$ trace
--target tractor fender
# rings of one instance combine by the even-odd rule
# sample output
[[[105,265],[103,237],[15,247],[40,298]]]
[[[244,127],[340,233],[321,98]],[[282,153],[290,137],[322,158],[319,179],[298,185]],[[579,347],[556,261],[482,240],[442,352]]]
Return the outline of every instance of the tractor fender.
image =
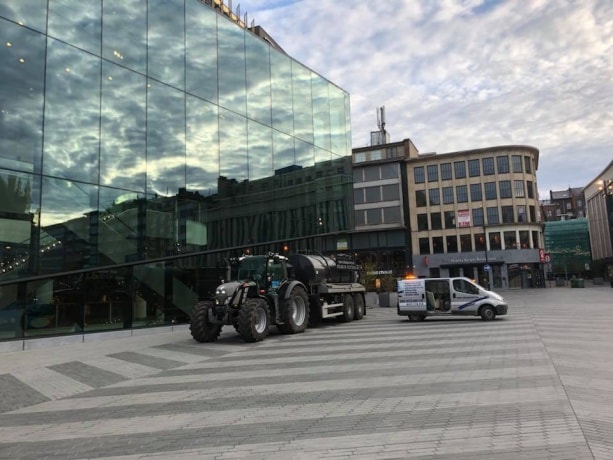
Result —
[[[308,294],[309,291],[303,283],[297,280],[291,280],[283,285],[279,293],[279,300],[282,300],[289,299],[291,293],[294,288],[294,287],[298,286],[302,287]]]

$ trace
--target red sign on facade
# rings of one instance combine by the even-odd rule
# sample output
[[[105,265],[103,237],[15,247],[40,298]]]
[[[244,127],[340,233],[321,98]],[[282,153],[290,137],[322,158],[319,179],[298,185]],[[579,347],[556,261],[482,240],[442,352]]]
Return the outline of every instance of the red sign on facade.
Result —
[[[544,262],[545,262],[545,253],[544,249],[540,248],[539,251],[539,259],[541,263]]]

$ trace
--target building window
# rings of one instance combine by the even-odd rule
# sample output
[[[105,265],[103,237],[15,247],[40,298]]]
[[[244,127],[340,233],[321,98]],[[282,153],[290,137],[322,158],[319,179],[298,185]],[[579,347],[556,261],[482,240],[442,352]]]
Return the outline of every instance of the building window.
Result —
[[[506,198],[512,198],[511,182],[507,180],[505,180],[499,182],[499,189],[500,197],[501,199]]]
[[[443,198],[443,204],[453,204],[454,200],[453,187],[444,187],[442,188]]]
[[[501,156],[496,158],[498,174],[510,173],[509,172],[509,160],[508,156]]]
[[[457,235],[450,235],[446,237],[447,251],[445,252],[450,253],[457,253],[458,251]]]
[[[447,211],[444,213],[445,219],[445,228],[447,229],[451,229],[456,228],[455,211]]]
[[[380,207],[375,209],[370,209],[366,210],[366,214],[367,222],[368,225],[375,225],[382,224],[382,215]]]
[[[531,157],[527,156],[524,157],[525,172],[528,174],[532,174],[532,168],[531,161]]]
[[[522,171],[522,157],[519,155],[513,155],[512,158],[512,165],[513,173],[521,173]]]
[[[426,192],[425,190],[416,190],[415,192],[416,206],[419,207],[424,207],[427,205],[427,201]]]
[[[513,206],[502,206],[501,208],[502,218],[502,222],[505,223],[514,223],[514,217]]]
[[[468,164],[469,174],[470,177],[476,177],[480,176],[480,163],[478,159],[474,159],[472,160],[468,160]]]
[[[415,167],[414,170],[414,179],[416,184],[419,183],[424,183],[425,181],[424,166],[419,166],[421,167]]]
[[[380,171],[378,166],[369,166],[364,169],[365,177],[365,181],[368,182],[372,182],[380,180]]]
[[[443,241],[443,237],[433,237],[432,239],[433,253],[444,253]]]
[[[538,248],[540,247],[539,240],[539,232],[537,231],[532,231],[532,247],[534,248]]]
[[[525,197],[524,182],[521,180],[516,180],[514,181],[514,185],[515,197],[517,198],[521,198]]]
[[[426,255],[430,254],[430,249],[429,238],[425,237],[427,238],[419,238],[419,250],[421,255]]]
[[[440,205],[440,192],[438,188],[434,188],[436,189],[429,189],[429,202],[430,206],[436,205]]]
[[[518,205],[517,208],[517,218],[519,223],[526,222],[526,206],[524,205]]]
[[[490,250],[501,250],[502,248],[502,244],[500,234],[500,232],[493,232],[489,234],[489,238]]]
[[[478,201],[482,201],[482,187],[480,183],[476,183],[478,184],[470,184],[470,188],[471,200],[473,202]]]
[[[428,180],[429,182],[433,182],[438,181],[438,165],[428,165],[427,168]]]
[[[494,163],[494,158],[492,157],[482,158],[482,164],[483,174],[486,175],[493,175],[495,174]]]
[[[461,252],[472,252],[472,239],[470,234],[463,234],[461,235],[460,236],[460,246]]]
[[[434,230],[441,230],[442,228],[442,224],[441,213],[431,213],[430,216],[431,229]]]
[[[389,207],[383,208],[383,222],[387,224],[396,223],[401,223],[401,214],[400,207],[393,206]]]
[[[486,245],[485,238],[485,234],[483,233],[479,233],[474,235],[475,249],[475,251],[485,251],[487,247]]]
[[[427,231],[428,229],[428,218],[427,214],[417,214],[418,231]]]
[[[364,170],[355,168],[353,171],[353,179],[354,183],[358,183],[363,182],[363,171]]]
[[[394,185],[385,185],[381,187],[382,199],[382,201],[392,201],[399,200],[400,198],[399,188],[397,184],[392,184]]]
[[[362,188],[358,188],[360,189],[354,189],[354,204],[362,204],[365,202],[364,199],[364,189]]]
[[[497,206],[493,207],[487,207],[487,221],[488,225],[493,225],[498,224],[500,223],[499,219],[499,215],[498,208]]]
[[[516,233],[515,231],[505,231],[504,234],[504,239],[505,249],[513,249],[517,248],[517,244]]]
[[[474,226],[482,226],[484,223],[484,219],[483,208],[477,208],[472,210],[473,227]]]
[[[452,172],[451,163],[444,163],[440,165],[441,180],[451,180],[452,178]]]
[[[534,206],[529,206],[529,210],[530,222],[536,222],[536,211]]]
[[[361,226],[366,225],[366,215],[365,211],[356,211],[355,214],[355,222],[356,226]]]
[[[376,186],[377,187],[366,187],[365,190],[366,199],[366,203],[376,203],[381,201],[381,198],[380,187]]]
[[[496,183],[494,182],[488,182],[484,184],[485,194],[486,201],[487,200],[493,200],[497,199]]]
[[[526,182],[527,194],[528,198],[533,199],[534,197],[534,190],[533,183],[532,181],[528,181]]]
[[[454,164],[455,175],[455,179],[459,179],[467,177],[466,176],[466,166],[464,161],[455,161]]]
[[[519,236],[520,244],[522,249],[529,249],[530,247],[529,235],[530,231],[519,231]]]
[[[458,203],[463,203],[468,202],[468,194],[467,187],[466,185],[462,185],[460,186],[456,186],[456,199]]]

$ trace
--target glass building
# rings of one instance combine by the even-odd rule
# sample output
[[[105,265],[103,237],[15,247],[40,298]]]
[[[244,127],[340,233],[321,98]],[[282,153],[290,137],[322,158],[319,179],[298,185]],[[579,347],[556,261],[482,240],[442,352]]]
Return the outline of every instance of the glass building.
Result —
[[[256,252],[318,245],[323,249],[353,227],[349,94],[260,37],[215,2],[192,0],[0,0],[0,340],[168,325],[187,321],[192,305],[218,284],[220,260],[248,249]]]

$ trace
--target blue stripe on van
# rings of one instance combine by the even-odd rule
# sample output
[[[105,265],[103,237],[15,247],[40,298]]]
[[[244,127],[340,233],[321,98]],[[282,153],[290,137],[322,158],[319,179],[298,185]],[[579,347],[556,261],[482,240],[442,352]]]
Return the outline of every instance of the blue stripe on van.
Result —
[[[469,302],[458,307],[459,310],[461,310],[471,306],[476,303],[489,297],[485,296],[484,297],[476,298]]]

